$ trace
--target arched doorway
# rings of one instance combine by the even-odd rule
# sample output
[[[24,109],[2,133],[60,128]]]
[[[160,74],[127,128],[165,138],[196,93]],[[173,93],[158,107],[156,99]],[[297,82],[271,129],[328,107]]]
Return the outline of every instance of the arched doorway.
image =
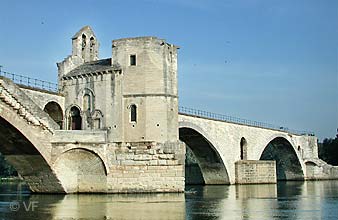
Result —
[[[187,146],[185,175],[186,184],[229,184],[229,177],[225,166],[220,156],[214,147],[202,134],[191,128],[183,127],[179,129],[179,139],[184,142]]]
[[[69,130],[81,130],[82,128],[82,119],[80,111],[78,107],[74,106],[70,109],[69,118]]]
[[[49,114],[50,117],[58,124],[60,129],[62,129],[63,120],[63,116],[62,109],[59,104],[53,101],[51,101],[46,104],[44,108],[44,111]]]
[[[289,141],[282,137],[278,137],[269,142],[269,143],[265,148],[259,160],[275,160],[276,164],[277,180],[304,180],[304,174],[301,165],[294,148]]]

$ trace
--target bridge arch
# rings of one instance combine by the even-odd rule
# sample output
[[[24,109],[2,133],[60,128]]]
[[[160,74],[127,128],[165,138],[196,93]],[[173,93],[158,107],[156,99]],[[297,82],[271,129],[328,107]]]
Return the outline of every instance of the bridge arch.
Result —
[[[48,140],[51,136],[51,133],[39,126],[35,126],[27,122],[24,118],[19,116],[17,111],[4,104],[3,102],[0,102],[0,152],[4,155],[6,159],[17,171],[25,180],[33,192],[65,192],[64,189],[56,175],[49,164],[51,147]]]
[[[62,153],[56,160],[54,164],[54,168],[59,177],[62,184],[64,186],[67,193],[90,192],[106,192],[107,188],[107,171],[106,166],[104,162],[100,156],[96,153],[90,150],[83,148],[72,148]]]
[[[61,155],[70,151],[76,150],[77,149],[81,149],[85,151],[87,151],[93,154],[98,157],[99,157],[102,162],[104,166],[105,173],[107,176],[110,172],[108,168],[109,167],[108,162],[105,158],[104,160],[105,156],[104,153],[98,148],[92,147],[88,148],[83,146],[79,147],[79,145],[74,143],[70,143],[58,154]],[[56,162],[59,158],[59,156],[58,157],[54,157],[52,161],[53,167],[55,166]]]
[[[203,179],[203,183],[208,184],[229,184],[230,180],[226,166],[225,161],[216,146],[212,144],[207,134],[203,129],[196,125],[192,123],[186,122],[179,122],[179,139],[184,142],[187,146],[189,153],[190,149],[195,158],[201,175]],[[189,183],[189,176],[186,172],[186,182]]]
[[[275,160],[276,164],[277,180],[304,180],[304,176],[305,166],[295,146],[296,146],[291,139],[291,138],[286,135],[282,134],[275,134],[267,139],[265,143],[264,141],[263,147],[259,153],[259,160]]]
[[[61,107],[58,102],[52,101],[50,101],[46,103],[43,110],[60,126],[60,129],[62,129],[63,121],[63,111]]]

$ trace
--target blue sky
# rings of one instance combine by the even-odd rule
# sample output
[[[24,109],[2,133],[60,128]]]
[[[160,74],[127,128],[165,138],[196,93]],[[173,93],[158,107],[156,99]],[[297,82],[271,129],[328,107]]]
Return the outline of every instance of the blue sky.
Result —
[[[57,72],[56,63],[62,60],[71,53],[71,38],[82,26],[89,25],[93,28],[100,42],[100,58],[106,58],[111,56],[111,40],[124,37],[145,36],[158,36],[181,47],[179,54],[179,87],[180,105],[280,125],[294,129],[314,131],[320,139],[335,136],[338,123],[338,0],[225,0],[221,1],[211,0],[184,0],[96,1],[92,0],[72,1],[35,1],[1,0],[0,9],[0,65],[4,66],[4,70],[50,81],[56,81]]]

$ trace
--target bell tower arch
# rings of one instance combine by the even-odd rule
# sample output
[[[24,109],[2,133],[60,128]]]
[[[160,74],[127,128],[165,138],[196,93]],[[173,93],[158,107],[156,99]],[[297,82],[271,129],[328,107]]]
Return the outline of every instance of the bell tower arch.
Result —
[[[83,63],[93,61],[95,61],[99,59],[98,54],[98,45],[99,45],[96,37],[93,31],[89,26],[85,26],[72,37],[72,56],[77,56],[83,59]]]
[[[85,63],[99,60],[99,43],[96,36],[90,26],[85,26],[78,31],[72,38],[72,54],[65,59],[61,63],[57,63],[58,69],[59,82],[62,77],[77,67]]]

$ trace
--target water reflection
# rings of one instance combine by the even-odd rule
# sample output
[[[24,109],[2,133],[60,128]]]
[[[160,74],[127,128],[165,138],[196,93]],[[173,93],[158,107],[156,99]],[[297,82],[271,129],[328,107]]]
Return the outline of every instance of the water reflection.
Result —
[[[109,218],[118,219],[185,219],[185,209],[184,194],[140,194],[128,195],[124,195],[66,195],[56,206],[53,210],[54,216],[57,218],[63,219],[70,216],[77,219],[81,219],[85,218],[92,219],[105,219]]]
[[[246,185],[224,186],[205,186],[198,190],[200,193],[195,196],[186,196],[187,215],[188,219],[271,219],[271,216],[268,211],[270,207],[267,204],[270,199],[275,200],[277,193],[277,187],[273,184],[269,184],[265,185]]]
[[[67,195],[31,195],[25,185],[19,184],[0,184],[0,219],[148,219],[197,219],[201,220],[220,219],[239,219],[243,220],[260,219],[336,219],[338,215],[338,181],[325,181],[321,182],[281,182],[277,184],[257,185],[213,186],[188,186],[187,190],[195,193],[183,194],[145,194],[101,195],[97,194]],[[11,210],[11,201],[18,201],[20,208],[16,211]],[[38,202],[34,210],[32,204]]]
[[[123,194],[119,195],[111,194],[81,194],[59,195],[48,195],[44,194],[30,195],[26,191],[15,189],[14,184],[2,184],[0,200],[0,211],[1,209],[0,219],[122,219],[154,219],[159,220],[164,219],[168,220],[173,219],[185,219],[185,201],[184,194],[135,194],[131,195]],[[15,200],[21,206],[17,211],[13,211],[11,205]],[[32,204],[37,203],[36,209],[32,211]],[[30,203],[31,205],[30,209],[27,211]]]
[[[227,205],[222,201],[229,197],[229,186],[219,185],[212,186],[188,186],[186,190],[189,191],[197,191],[193,194],[186,194],[185,201],[186,199],[186,207],[187,219],[194,219],[199,220],[216,219],[220,216],[224,206]]]

